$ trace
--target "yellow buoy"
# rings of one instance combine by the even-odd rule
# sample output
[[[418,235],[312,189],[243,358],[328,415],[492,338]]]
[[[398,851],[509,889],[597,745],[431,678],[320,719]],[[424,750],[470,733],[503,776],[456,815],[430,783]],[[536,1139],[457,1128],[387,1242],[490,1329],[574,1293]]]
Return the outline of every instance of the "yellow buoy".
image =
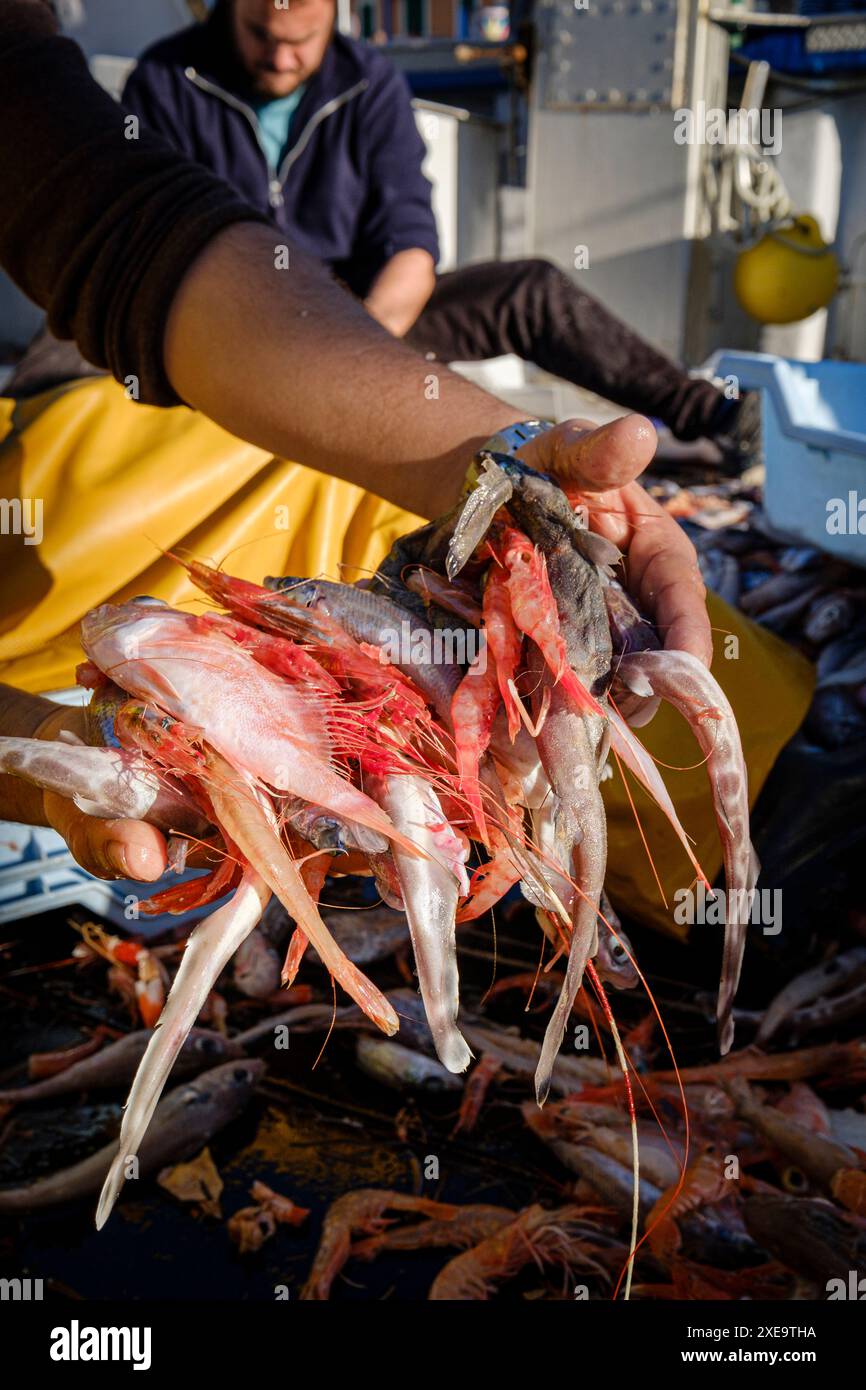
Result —
[[[734,273],[734,287],[737,298],[744,311],[761,323],[784,324],[804,319],[830,302],[838,287],[839,265],[836,256],[823,240],[816,218],[802,215],[764,235],[758,242],[738,255]]]

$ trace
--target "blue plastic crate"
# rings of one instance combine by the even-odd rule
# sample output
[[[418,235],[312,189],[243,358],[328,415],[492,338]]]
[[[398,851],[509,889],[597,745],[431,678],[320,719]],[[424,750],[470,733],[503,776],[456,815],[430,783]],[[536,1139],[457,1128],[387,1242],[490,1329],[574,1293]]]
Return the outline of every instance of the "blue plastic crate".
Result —
[[[764,505],[769,521],[780,531],[849,562],[866,567],[866,536],[858,528],[858,501],[866,498],[866,364],[830,361],[804,362],[764,354],[725,352],[715,355],[709,365],[717,378],[736,378],[741,391],[761,390],[763,435],[766,470]],[[833,498],[843,503],[852,523],[843,535],[828,528],[828,505]]]

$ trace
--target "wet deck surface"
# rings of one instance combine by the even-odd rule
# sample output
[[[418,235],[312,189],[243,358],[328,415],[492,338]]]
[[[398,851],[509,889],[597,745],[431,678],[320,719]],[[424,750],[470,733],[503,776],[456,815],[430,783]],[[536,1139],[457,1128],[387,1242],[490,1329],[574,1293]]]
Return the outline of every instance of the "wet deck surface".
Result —
[[[292,1033],[288,1051],[276,1052],[268,1039],[252,1049],[268,1063],[268,1075],[243,1115],[213,1139],[210,1148],[223,1182],[222,1221],[196,1214],[148,1179],[125,1191],[107,1227],[97,1235],[93,1223],[96,1198],[0,1222],[0,1274],[43,1278],[47,1296],[68,1299],[273,1300],[280,1284],[295,1298],[308,1274],[328,1205],[338,1196],[361,1187],[384,1187],[455,1203],[488,1202],[519,1210],[535,1200],[553,1206],[567,1199],[575,1180],[526,1128],[519,1107],[532,1097],[530,1081],[514,1077],[498,1081],[473,1133],[451,1137],[461,1095],[392,1091],[362,1073],[355,1062],[353,1031],[334,1030],[319,1060],[325,1029],[306,1035]],[[0,958],[0,1034],[3,1040],[3,1082],[19,1077],[30,1053],[79,1044],[99,1023],[127,1032],[132,1026],[124,1004],[105,989],[105,967],[49,966],[69,955],[76,938],[63,911],[50,918],[31,919],[6,932]],[[0,1185],[6,1186],[69,1165],[111,1140],[118,1130],[122,1093],[94,1093],[19,1108],[0,1123]],[[493,979],[536,969],[539,938],[522,906],[500,921],[495,967],[489,925],[460,930],[463,999],[476,1010]],[[720,941],[707,939],[689,948],[625,924],[658,995],[690,1009],[697,991],[716,988]],[[434,1276],[454,1251],[437,1250],[381,1255],[374,1263],[351,1262],[332,1288],[334,1300],[424,1300]],[[228,1236],[224,1220],[250,1203],[249,1189],[257,1178],[311,1212],[301,1228],[284,1226],[254,1255],[239,1256]],[[713,1027],[699,1014],[675,1009],[667,1015],[680,1064],[715,1060]],[[527,1015],[525,990],[510,990],[483,1009],[485,1018],[540,1039],[550,1004],[542,995]],[[742,1002],[748,1006],[766,998],[782,983],[778,963],[757,956],[743,981]],[[557,1274],[542,1275],[532,1266],[500,1293],[499,1298],[557,1297]],[[230,1033],[273,1013],[227,989]],[[646,998],[639,992],[611,996],[623,1031],[646,1016]],[[394,959],[369,968],[384,989],[406,984]],[[332,998],[324,972],[305,964],[300,976],[324,1003]]]

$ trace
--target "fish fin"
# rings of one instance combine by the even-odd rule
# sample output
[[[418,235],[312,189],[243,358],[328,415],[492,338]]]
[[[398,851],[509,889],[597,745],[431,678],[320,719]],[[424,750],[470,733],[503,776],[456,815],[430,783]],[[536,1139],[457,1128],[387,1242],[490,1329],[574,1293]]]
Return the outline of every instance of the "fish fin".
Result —
[[[389,843],[386,837],[377,831],[351,820],[347,820],[342,823],[346,845],[368,854],[381,853],[387,852]]]
[[[165,674],[158,667],[154,662],[148,670],[148,679],[156,691],[180,706],[184,703],[178,690]]]
[[[618,565],[623,559],[622,553],[615,544],[597,533],[583,528],[576,528],[572,535],[573,546],[591,563],[601,567],[614,566]]]
[[[92,817],[101,818],[109,817],[109,813],[103,804],[88,798],[78,793],[74,793],[71,798],[75,806],[84,814]]]
[[[57,741],[66,744],[79,747],[87,746],[82,738],[70,730],[60,730],[57,735]]]
[[[619,677],[622,684],[632,693],[640,697],[651,698],[656,695],[649,679],[644,672],[632,670],[627,666],[624,670],[620,671],[615,670],[614,674]]]

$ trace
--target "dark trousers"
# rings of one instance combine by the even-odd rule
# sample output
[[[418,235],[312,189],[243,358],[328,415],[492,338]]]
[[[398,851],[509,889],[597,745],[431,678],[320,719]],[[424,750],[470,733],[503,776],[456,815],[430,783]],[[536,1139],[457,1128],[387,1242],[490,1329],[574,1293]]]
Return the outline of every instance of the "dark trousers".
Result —
[[[686,371],[654,348],[552,263],[539,258],[514,261],[477,263],[439,276],[430,300],[405,340],[418,352],[443,361],[478,361],[510,352],[574,384],[590,390],[626,408],[661,419],[683,441],[715,433],[727,402],[710,382],[690,378]]]

